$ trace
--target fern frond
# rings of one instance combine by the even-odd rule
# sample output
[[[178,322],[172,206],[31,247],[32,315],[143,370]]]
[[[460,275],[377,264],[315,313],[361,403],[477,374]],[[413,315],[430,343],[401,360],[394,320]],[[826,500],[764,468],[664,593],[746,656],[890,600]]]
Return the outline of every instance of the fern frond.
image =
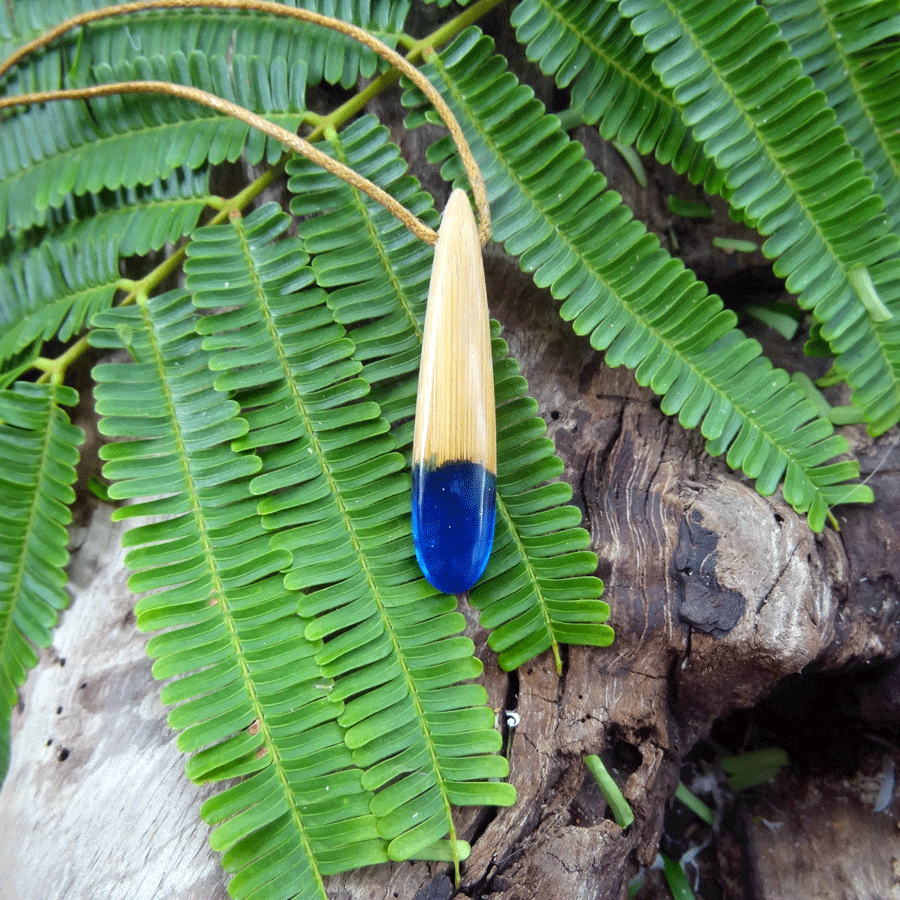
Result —
[[[545,74],[554,77],[559,88],[570,88],[572,107],[580,110],[586,123],[597,124],[599,132],[604,138],[635,146],[640,154],[654,153],[659,161],[688,176],[695,183],[703,182],[710,194],[722,191],[722,175],[705,155],[682,120],[680,107],[652,69],[652,59],[619,12],[615,0],[522,0],[512,13],[511,22],[530,60],[537,63]]]
[[[117,511],[117,518],[156,516],[159,520],[135,526],[125,535],[133,591],[154,591],[135,607],[139,628],[163,631],[147,644],[158,679],[177,678],[163,688],[163,701],[175,705],[168,718],[183,751],[194,753],[187,766],[189,776],[199,782],[245,778],[206,803],[202,814],[218,827],[210,840],[234,875],[230,888],[233,897],[251,897],[262,883],[272,898],[325,898],[323,874],[387,859],[368,807],[371,799],[352,760],[337,719],[342,708],[315,658],[321,644],[305,637],[302,621],[295,616],[297,597],[284,588],[281,572],[290,564],[290,553],[271,549],[248,484],[261,467],[260,458],[231,448],[249,430],[235,403],[213,387],[214,375],[194,327],[196,315],[185,292],[174,292],[98,315],[91,338],[97,346],[130,350],[135,363],[98,365],[94,370],[101,433],[125,439],[102,448],[111,496],[138,501]]]
[[[33,245],[39,242],[56,246],[63,244],[115,245],[121,257],[146,254],[149,250],[158,250],[168,243],[173,243],[194,229],[210,199],[209,169],[205,167],[197,170],[183,167],[172,172],[167,178],[155,180],[150,184],[67,197],[63,207],[51,209],[44,229],[35,229],[23,235],[23,240]]]
[[[249,163],[279,159],[282,146],[249,126],[205,107],[164,96],[128,95],[100,98],[90,101],[62,101],[27,109],[5,120],[0,131],[0,220],[16,230],[46,223],[49,209],[62,207],[70,196],[151,184],[158,179],[167,179],[175,169],[235,160],[243,151]],[[305,65],[294,62],[290,70],[281,59],[270,64],[235,56],[229,64],[224,57],[209,58],[196,51],[188,58],[181,54],[148,60],[140,58],[114,68],[104,65],[95,70],[96,81],[155,80],[188,84],[245,106],[293,132],[298,127],[304,107]]]
[[[61,87],[60,72],[76,76],[98,65],[117,66],[121,60],[142,56],[189,54],[196,49],[210,57],[245,56],[292,64],[303,59],[309,84],[324,80],[351,89],[359,76],[370,77],[376,72],[377,58],[370,50],[339,34],[287,19],[255,15],[237,10],[182,9],[177,11],[159,10],[92,23],[86,30],[63,37],[48,54],[50,66],[39,56],[22,71],[11,73],[9,88],[18,92]],[[363,27],[391,45],[402,28],[412,0],[288,0],[285,5],[307,8]],[[104,0],[83,0],[77,4],[66,0],[44,0],[40,3],[18,2],[14,8],[15,24],[0,45],[0,59],[75,13],[110,5]]]
[[[760,356],[761,348],[734,328],[735,318],[678,260],[669,256],[620,201],[555,121],[492,53],[493,43],[474,29],[464,33],[428,65],[427,74],[445,89],[487,180],[494,213],[494,235],[533,277],[563,302],[560,313],[598,349],[605,350],[607,363],[635,369],[636,380],[662,396],[662,409],[689,427],[701,426],[710,454],[725,454],[729,466],[743,469],[764,495],[773,492],[784,475],[784,498],[798,511],[807,513],[812,529],[821,530],[831,504],[869,499],[869,490],[846,484],[859,473],[855,462],[826,463],[848,448],[787,375]],[[460,169],[444,139],[431,147],[431,160],[447,160],[444,176],[455,177]],[[421,103],[414,91],[404,97],[407,104]]]
[[[78,398],[74,389],[57,385],[38,385],[23,382],[0,392],[0,492],[4,499],[4,512],[0,522],[0,728],[8,762],[9,723],[12,711],[18,701],[17,691],[38,659],[34,649],[50,646],[51,630],[69,599],[65,590],[68,534],[78,449],[85,434],[71,423],[63,407],[76,405]],[[0,782],[7,767],[0,757]]]
[[[897,5],[889,0],[877,0],[863,4],[841,0],[767,0],[766,9],[817,88],[824,93],[850,143],[859,153],[882,199],[894,232],[900,235],[900,142],[896,137],[900,116],[897,105],[900,100],[900,55],[894,47],[884,45],[882,54],[877,49],[883,38],[899,33]]]
[[[618,6],[655,57],[653,66],[684,108],[685,120],[718,166],[725,171],[730,203],[768,238],[763,247],[803,307],[812,310],[836,356],[835,364],[846,377],[872,433],[880,433],[900,419],[900,270],[896,264],[900,237],[892,235],[871,181],[821,94],[817,92],[764,10],[751,0],[718,0],[714,3],[661,0],[622,0]],[[851,285],[851,273],[860,266],[867,266],[876,289],[893,315],[888,321],[873,321]]]
[[[875,150],[863,149],[867,163],[875,174],[876,184],[884,197],[889,214],[893,216],[895,231],[900,231],[898,208],[900,204],[897,185],[900,181],[900,80],[900,49],[896,43],[900,31],[900,19],[895,6],[887,2],[872,4],[868,9],[862,5],[830,0],[826,5],[834,19],[840,42],[849,59],[851,72],[866,111],[866,118],[887,160],[882,162],[875,158]],[[870,146],[861,136],[856,139],[856,146]]]
[[[6,258],[0,271],[0,361],[6,361],[31,345],[40,343],[55,335],[65,341],[78,332],[95,312],[110,307],[120,278],[118,271],[118,255],[115,244],[103,242],[99,244],[41,244],[36,249],[22,248]]]
[[[372,808],[392,859],[449,855],[439,842],[453,829],[450,804],[507,805],[515,798],[511,786],[492,780],[507,775],[507,760],[493,754],[501,743],[482,687],[458,685],[481,672],[471,640],[457,636],[465,624],[452,599],[438,594],[423,581],[414,561],[409,516],[409,480],[404,462],[375,403],[365,399],[369,386],[356,376],[361,365],[353,359],[354,346],[334,320],[297,240],[279,240],[291,220],[273,203],[240,220],[198,230],[188,249],[187,284],[198,307],[212,311],[200,324],[219,388],[234,391],[251,430],[238,444],[261,454],[263,469],[250,486],[264,498],[258,506],[275,548],[290,551],[293,561],[284,583],[295,592],[308,639],[324,643],[315,658],[335,684],[331,697],[341,705],[340,721],[357,765],[364,769],[363,784],[375,792]]]
[[[337,321],[350,328],[355,349],[354,357],[363,363],[362,376],[372,387],[372,396],[405,444],[412,441],[411,411],[414,407],[425,308],[433,251],[372,200],[302,158],[293,158],[287,165],[292,214],[304,218],[300,231],[318,284],[329,291],[328,303]],[[439,220],[430,196],[422,190],[417,180],[408,174],[403,159],[376,118],[367,115],[343,130],[330,149],[335,158],[374,180],[424,222],[436,228]]]
[[[496,389],[499,454],[497,522],[493,552],[483,579],[469,599],[482,613],[482,623],[492,631],[489,641],[503,667],[512,670],[551,646],[558,661],[559,642],[608,645],[613,632],[605,623],[609,607],[599,599],[603,584],[593,576],[598,564],[580,524],[580,511],[563,505],[572,497],[566,484],[543,484],[563,471],[533,400],[525,396],[527,385],[503,342],[495,337],[493,344]],[[295,159],[288,164],[295,216],[321,212],[299,225],[319,283],[330,288],[329,301],[339,319],[348,325],[366,376],[373,381],[373,394],[393,423],[404,457],[410,457],[417,372],[432,251],[424,247],[365,195],[312,168],[305,160]],[[434,215],[430,200],[407,173],[398,149],[375,119],[367,116],[348,127],[335,139],[334,154],[426,217]],[[538,540],[534,530],[539,519],[545,536]],[[349,257],[357,262],[352,269],[345,264]]]

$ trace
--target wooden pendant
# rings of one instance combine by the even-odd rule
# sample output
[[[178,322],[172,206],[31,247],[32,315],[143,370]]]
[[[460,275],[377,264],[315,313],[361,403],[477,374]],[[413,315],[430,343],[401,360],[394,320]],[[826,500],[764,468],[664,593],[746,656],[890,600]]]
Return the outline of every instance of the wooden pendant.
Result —
[[[418,388],[412,462],[412,526],[417,560],[427,580],[441,592],[458,594],[468,591],[483,574],[492,547],[495,519],[496,455],[495,402],[487,300],[482,255],[475,219],[465,192],[456,188],[447,203],[438,234],[428,296]]]

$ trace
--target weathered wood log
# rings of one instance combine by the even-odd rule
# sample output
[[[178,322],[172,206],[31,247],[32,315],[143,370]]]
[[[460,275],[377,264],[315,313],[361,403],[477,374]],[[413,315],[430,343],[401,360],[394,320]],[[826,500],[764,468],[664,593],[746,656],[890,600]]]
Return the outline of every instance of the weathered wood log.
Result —
[[[760,791],[751,809],[753,855],[762,896],[769,900],[792,900],[799,897],[814,897],[818,900],[858,900],[862,898],[883,898],[893,900],[900,898],[900,839],[898,835],[896,814],[872,812],[879,790],[879,762],[876,758],[866,761],[859,771],[851,777],[823,774],[800,781],[785,775],[771,786]]]
[[[654,863],[666,808],[678,783],[681,758],[717,717],[765,697],[781,677],[813,665],[833,667],[900,654],[896,550],[899,540],[896,432],[873,443],[860,434],[858,450],[879,497],[874,507],[840,512],[841,531],[817,535],[777,497],[762,498],[742,479],[703,454],[702,440],[662,415],[655,400],[624,371],[612,371],[556,318],[553,303],[503,260],[493,259],[488,268],[495,306],[556,441],[600,559],[618,639],[607,651],[570,647],[561,679],[546,654],[510,676],[497,668],[472,615],[469,624],[486,665],[484,680],[496,709],[515,708],[520,722],[507,730],[512,779],[520,800],[511,810],[464,812],[459,824],[474,846],[460,889],[472,897],[620,898],[637,868]],[[72,600],[49,650],[29,679],[13,722],[12,766],[0,797],[0,840],[5,898],[225,898],[225,879],[196,813],[206,793],[187,782],[134,622],[119,543],[121,527],[110,523],[108,508],[86,506],[84,526],[73,531]],[[407,864],[380,867],[332,879],[332,896],[341,898],[456,897],[444,865]],[[586,753],[603,753],[621,764],[620,778],[637,820],[626,833],[613,822],[581,762]],[[878,692],[867,701],[878,710]]]
[[[104,898],[174,898],[225,897],[225,878],[217,855],[208,847],[208,829],[198,818],[199,806],[206,794],[184,776],[184,758],[177,750],[144,648],[146,640],[134,627],[134,597],[127,589],[121,542],[124,525],[110,522],[110,509],[102,506],[90,512],[84,526],[73,529],[70,583],[73,599],[54,634],[53,644],[30,675],[13,718],[11,764],[0,797],[0,896],[5,900],[31,900],[38,897],[89,900]]]
[[[814,667],[832,669],[900,656],[900,455],[897,428],[875,442],[853,431],[854,449],[877,495],[874,507],[838,511],[841,530],[816,535],[778,496],[763,499],[739,476],[705,455],[702,438],[662,415],[657,399],[622,370],[613,370],[558,317],[553,300],[498,252],[489,251],[487,271],[491,304],[554,437],[598,556],[618,638],[610,649],[568,648],[561,679],[546,654],[512,675],[499,671],[472,610],[465,610],[485,668],[484,682],[503,729],[519,803],[511,809],[461,812],[460,831],[474,845],[458,892],[443,865],[417,863],[378,867],[330,879],[331,896],[342,899],[488,897],[503,900],[620,898],[639,867],[653,865],[684,756],[720,716],[760,701],[782,677]],[[226,877],[196,814],[207,793],[188,782],[133,617],[120,544],[122,526],[111,524],[108,509],[86,497],[72,536],[71,605],[28,682],[13,721],[13,760],[0,796],[0,899],[224,900]],[[652,190],[637,191],[622,161],[587,128],[580,134],[601,170],[669,247],[676,228],[682,255],[712,278],[729,274],[734,258],[700,252],[709,243],[674,222],[663,201],[674,177],[651,169]],[[755,826],[756,870],[768,900],[798,896],[875,898],[886,893],[826,893],[832,870],[789,881],[790,852],[770,860],[778,840]],[[587,753],[602,753],[620,781],[637,819],[626,832],[615,824],[581,760]],[[889,860],[900,801],[895,796],[884,813],[855,808],[851,827],[865,829],[872,859]],[[900,722],[897,670],[886,670],[881,681],[860,688],[860,705],[872,721]],[[784,836],[809,832],[816,822],[803,814],[804,788],[793,788],[769,802],[784,803]],[[798,868],[812,873],[816,854],[842,852],[838,839],[792,844]],[[397,131],[397,137],[415,160],[422,159],[425,136]],[[856,846],[844,844],[843,872],[853,869]],[[712,225],[723,233],[733,228],[718,208]],[[386,122],[399,120],[393,100],[381,108]],[[514,708],[519,723],[511,728],[503,711]],[[778,883],[798,885],[795,894],[770,887]]]

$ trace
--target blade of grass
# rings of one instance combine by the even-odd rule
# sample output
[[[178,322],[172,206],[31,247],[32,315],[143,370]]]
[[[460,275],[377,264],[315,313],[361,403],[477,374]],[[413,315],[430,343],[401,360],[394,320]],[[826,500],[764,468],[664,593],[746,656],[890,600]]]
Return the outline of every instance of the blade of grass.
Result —
[[[696,900],[695,895],[689,884],[686,876],[679,862],[663,854],[663,869],[666,880],[674,900]]]
[[[734,792],[765,783],[773,779],[789,761],[787,753],[781,747],[771,747],[723,758],[720,762],[721,769],[729,776],[729,786]]]
[[[592,754],[584,757],[584,763],[597,782],[599,787],[611,810],[616,823],[623,829],[627,828],[634,820],[634,813],[618,786],[597,755]]]

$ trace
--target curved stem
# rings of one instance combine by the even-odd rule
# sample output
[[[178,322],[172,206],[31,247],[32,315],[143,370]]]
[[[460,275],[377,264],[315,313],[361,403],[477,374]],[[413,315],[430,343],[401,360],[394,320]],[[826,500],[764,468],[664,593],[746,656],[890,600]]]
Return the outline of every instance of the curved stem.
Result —
[[[58,357],[51,359],[40,357],[31,361],[30,366],[39,370],[44,373],[37,379],[37,383],[63,384],[68,367],[86,351],[88,347],[87,337],[83,336]]]
[[[404,57],[360,27],[305,9],[287,7],[272,0],[138,0],[89,11],[71,17],[20,48],[0,63],[0,77],[29,54],[48,45],[64,33],[99,20],[160,9],[197,8],[255,12],[295,19],[335,30],[370,48],[413,82],[430,101],[448,129],[466,169],[472,189],[479,218],[479,236],[483,247],[490,238],[490,215],[485,184],[461,128],[441,95],[418,69]],[[318,159],[313,159],[317,164],[323,165]],[[436,236],[427,242],[434,243]]]
[[[427,243],[434,244],[437,238],[436,232],[412,214],[396,200],[372,182],[332,158],[302,138],[243,107],[195,87],[159,81],[128,81],[105,84],[31,93],[0,98],[0,110],[26,104],[42,103],[68,99],[89,99],[117,94],[138,93],[160,93],[192,101],[239,120],[274,138],[287,148],[303,155],[316,164],[364,192],[391,212],[417,237]]]

